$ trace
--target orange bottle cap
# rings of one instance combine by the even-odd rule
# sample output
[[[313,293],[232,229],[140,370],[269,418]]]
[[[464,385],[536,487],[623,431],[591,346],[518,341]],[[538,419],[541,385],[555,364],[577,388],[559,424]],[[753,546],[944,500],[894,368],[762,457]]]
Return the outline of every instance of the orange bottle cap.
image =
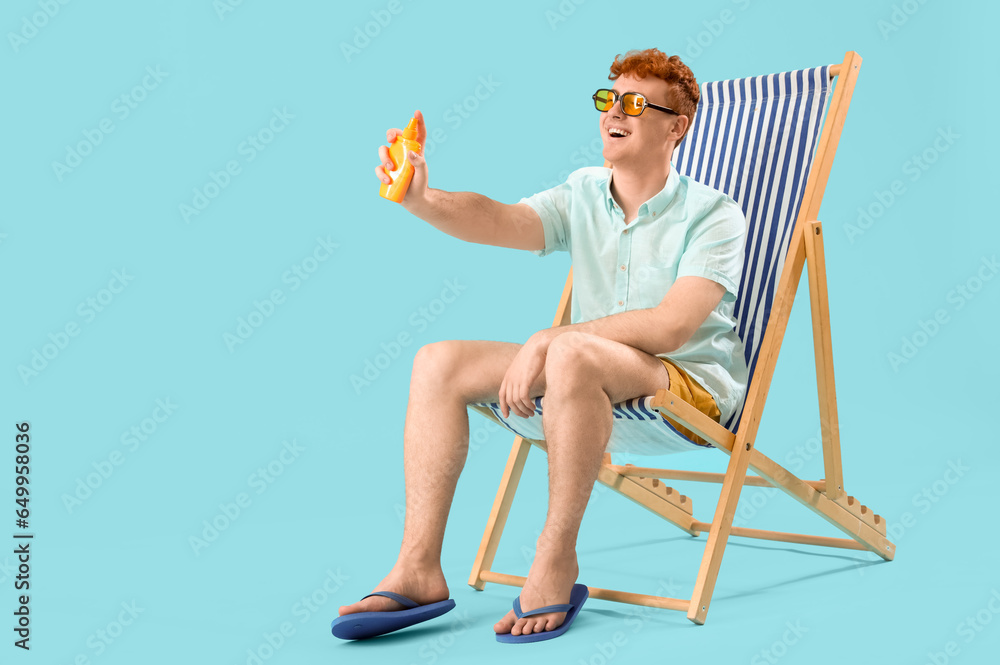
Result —
[[[416,140],[418,135],[417,122],[414,116],[409,122],[406,128],[402,134],[402,138],[409,140]]]

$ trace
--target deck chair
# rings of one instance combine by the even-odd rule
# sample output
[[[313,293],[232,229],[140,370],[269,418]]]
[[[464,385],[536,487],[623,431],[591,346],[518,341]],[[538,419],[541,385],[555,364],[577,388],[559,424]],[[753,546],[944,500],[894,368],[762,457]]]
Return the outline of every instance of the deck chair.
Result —
[[[778,74],[702,84],[700,100],[691,130],[673,157],[677,171],[728,194],[741,205],[748,222],[742,280],[734,311],[750,375],[745,401],[726,425],[715,422],[665,389],[613,406],[613,429],[597,480],[694,536],[709,534],[691,599],[679,599],[590,587],[591,597],[681,611],[695,624],[704,624],[729,536],[871,551],[890,561],[896,548],[887,538],[884,520],[844,491],[832,357],[822,229],[817,216],[862,59],[856,52],[847,52],[841,64]],[[757,450],[757,431],[802,269],[808,273],[825,479],[805,482]],[[488,581],[522,587],[526,578],[490,570],[530,446],[546,449],[540,418],[503,417],[498,404],[479,403],[468,406],[516,434],[468,584],[481,591]],[[846,533],[845,539],[735,527],[732,523],[743,486],[776,487]],[[645,454],[699,450],[716,448],[730,457],[724,474],[613,464],[612,452],[623,451]],[[722,483],[720,497],[711,523],[695,519],[690,500],[660,480]],[[557,308],[554,327],[570,323],[572,267]],[[709,443],[698,447],[664,420],[659,414],[668,415]],[[535,398],[535,413],[541,416],[545,397]]]

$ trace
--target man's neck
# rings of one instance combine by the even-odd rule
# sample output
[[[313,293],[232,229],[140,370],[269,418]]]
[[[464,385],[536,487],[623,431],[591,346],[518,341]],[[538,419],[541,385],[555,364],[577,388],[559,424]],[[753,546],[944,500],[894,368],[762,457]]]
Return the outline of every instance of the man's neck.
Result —
[[[663,168],[651,169],[642,167],[630,169],[626,166],[614,166],[611,181],[611,194],[624,212],[626,224],[637,218],[639,207],[663,189],[669,172],[670,166],[669,161]]]

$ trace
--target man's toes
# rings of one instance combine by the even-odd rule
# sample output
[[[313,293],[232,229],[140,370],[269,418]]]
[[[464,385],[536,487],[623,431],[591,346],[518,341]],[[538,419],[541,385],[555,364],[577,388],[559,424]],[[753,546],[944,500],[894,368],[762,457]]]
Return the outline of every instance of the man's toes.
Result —
[[[370,597],[346,606],[341,606],[338,611],[342,617],[344,614],[371,611],[386,611],[400,605],[394,600],[382,597]]]
[[[342,616],[346,614],[358,612],[358,602],[352,604],[344,606],[340,606],[338,610],[339,615]]]
[[[522,629],[522,634],[528,634],[532,632],[537,633],[554,630],[562,623],[557,620],[558,614],[546,614],[544,615],[537,615],[527,622]]]
[[[561,623],[558,619],[558,614],[539,615],[518,619],[512,610],[494,626],[495,633],[509,633],[512,635],[525,635],[553,630],[558,627]]]
[[[510,633],[516,622],[516,616],[512,610],[494,625],[495,632],[499,634]]]

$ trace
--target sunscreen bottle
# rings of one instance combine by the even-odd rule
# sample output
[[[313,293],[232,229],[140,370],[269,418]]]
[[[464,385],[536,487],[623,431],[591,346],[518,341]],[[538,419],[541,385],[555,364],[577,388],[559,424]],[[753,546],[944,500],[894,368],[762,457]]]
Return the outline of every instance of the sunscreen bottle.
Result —
[[[409,122],[402,134],[396,136],[389,149],[389,156],[393,166],[391,171],[386,174],[393,180],[390,184],[381,183],[379,195],[384,198],[399,203],[404,197],[413,175],[414,168],[406,156],[409,149],[418,154],[422,154],[422,148],[417,139],[417,122],[415,116]]]

